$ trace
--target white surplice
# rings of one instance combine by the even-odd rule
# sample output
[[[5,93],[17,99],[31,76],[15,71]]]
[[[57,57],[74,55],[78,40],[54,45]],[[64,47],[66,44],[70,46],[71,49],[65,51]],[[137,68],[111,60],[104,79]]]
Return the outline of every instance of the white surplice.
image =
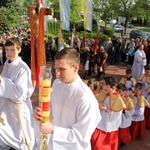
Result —
[[[144,119],[144,113],[145,107],[140,107],[137,102],[138,102],[137,98],[138,97],[134,96],[133,99],[136,103],[135,106],[135,112],[134,112],[135,114],[136,115],[132,116],[132,121],[136,122],[141,121],[145,120]]]
[[[47,139],[48,146],[48,150],[91,150],[91,146],[90,142],[91,136],[98,124],[101,118],[99,111],[98,103],[94,96],[92,92],[87,86],[81,79],[79,76],[73,83],[69,84],[62,83],[59,79],[56,79],[53,84],[52,88],[53,90],[51,96],[51,114],[53,117],[52,122],[54,126],[54,130],[53,134],[48,134],[48,141]],[[39,132],[37,127],[36,131],[38,144],[40,144],[40,140],[38,137]]]
[[[135,110],[134,108],[130,110],[124,110],[124,113],[122,113],[122,118],[120,128],[126,128],[130,126],[132,122],[132,115],[134,114]]]
[[[14,61],[10,63],[9,64],[8,60],[5,62],[4,67],[2,73],[2,79],[0,85],[0,115],[4,120],[5,125],[3,126],[0,122],[0,146],[3,146],[8,145],[13,148],[17,150],[28,150],[27,146],[25,142],[25,137],[26,137],[27,142],[29,145],[31,150],[35,150],[36,148],[34,130],[33,123],[33,119],[32,115],[33,111],[31,102],[30,98],[34,90],[32,86],[31,76],[31,72],[27,65],[22,61],[20,57],[19,57]],[[23,130],[25,134],[24,138],[23,132]],[[18,110],[17,107],[16,102],[18,105]],[[22,128],[20,124],[20,123],[22,123]],[[19,116],[20,114],[20,118],[19,120]]]
[[[121,123],[122,114],[122,110],[118,111],[113,111],[110,107],[110,96],[107,96],[103,102],[101,102],[101,104],[105,104],[107,107],[107,111],[100,111],[101,113],[102,118],[99,123],[97,127],[99,129],[105,132],[108,132],[117,131]]]

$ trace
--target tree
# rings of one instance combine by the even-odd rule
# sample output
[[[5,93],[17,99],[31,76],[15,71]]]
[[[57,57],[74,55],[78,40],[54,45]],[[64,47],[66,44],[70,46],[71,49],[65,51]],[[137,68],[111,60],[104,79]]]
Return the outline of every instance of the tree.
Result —
[[[135,3],[135,8],[138,8],[136,10],[136,14],[137,18],[138,18],[142,21],[141,24],[142,26],[144,22],[143,21],[145,20],[150,21],[150,10],[149,12],[150,8],[150,1],[148,0],[137,0],[136,5]]]
[[[1,25],[0,28],[1,32],[4,31],[9,30],[11,27],[12,26],[15,24],[19,24],[19,8],[21,0],[4,0],[6,1],[1,1],[0,4],[0,6],[2,6],[0,9],[0,14],[3,14],[1,15],[0,24]]]
[[[148,2],[147,0],[115,0],[117,1],[112,1],[112,7],[114,11],[115,9],[115,14],[116,12],[118,16],[121,16],[125,18],[125,31],[126,33],[126,28],[128,21],[130,21],[135,17],[145,18],[146,17],[146,13],[148,17],[150,13],[148,10],[150,9],[150,5],[149,7]],[[148,11],[145,11],[146,10]]]
[[[8,20],[6,15],[5,15],[7,10],[6,9],[5,7],[1,7],[0,10],[0,17],[1,15],[0,20],[0,34],[1,34],[6,31],[8,31],[9,27],[9,20]]]
[[[94,0],[93,3],[93,13],[96,14],[97,14],[97,11],[101,17],[100,18],[105,21],[105,29],[107,25],[107,22],[108,18],[112,18],[112,10],[113,12],[112,5],[112,0]]]
[[[28,6],[30,6],[32,2],[31,0],[1,0],[0,3],[0,15],[1,13],[0,22],[0,31],[3,32],[9,29],[9,31],[12,27],[17,26],[19,26],[21,24],[20,20],[21,22],[20,16],[23,15],[28,14]]]
[[[113,1],[112,4],[112,8],[116,11],[114,12],[118,12],[118,13],[117,15],[125,18],[125,33],[126,31],[127,23],[131,17],[132,19],[135,15],[135,1],[133,0],[116,0],[118,1]]]
[[[0,3],[0,7],[6,7],[8,2],[11,0],[1,0]]]
[[[81,22],[81,16],[78,15],[79,12],[81,12],[81,1],[77,0],[71,0],[70,3],[70,21],[73,23],[77,22]],[[54,10],[54,17],[58,19],[59,21],[60,19],[60,14],[59,1],[57,0],[51,0],[51,6]]]

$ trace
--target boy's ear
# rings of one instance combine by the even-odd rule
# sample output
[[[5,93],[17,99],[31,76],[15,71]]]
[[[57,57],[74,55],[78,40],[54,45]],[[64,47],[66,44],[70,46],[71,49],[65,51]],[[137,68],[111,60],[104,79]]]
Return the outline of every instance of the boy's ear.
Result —
[[[21,52],[21,48],[19,48],[18,50],[19,54]]]
[[[79,69],[79,65],[77,64],[74,65],[75,71],[76,72],[78,72]]]

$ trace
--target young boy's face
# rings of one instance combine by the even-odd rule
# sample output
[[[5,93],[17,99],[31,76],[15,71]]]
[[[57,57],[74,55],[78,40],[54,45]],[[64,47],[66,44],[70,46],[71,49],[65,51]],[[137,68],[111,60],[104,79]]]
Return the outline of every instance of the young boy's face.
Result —
[[[131,76],[131,74],[129,73],[125,75],[127,76],[125,77],[130,78]]]
[[[89,85],[89,87],[93,92],[93,83]]]
[[[145,74],[148,75],[150,75],[150,70],[145,70]]]
[[[136,94],[138,94],[142,91],[140,89],[136,88],[134,88],[135,95]]]
[[[122,96],[126,93],[122,90],[117,89],[117,90],[121,96]]]
[[[102,89],[108,92],[112,91],[111,90],[110,86],[105,84],[106,85],[103,85]]]
[[[11,45],[13,46],[5,46],[6,55],[7,59],[11,61],[12,63],[16,58],[17,60],[18,54],[19,54],[21,50],[18,50],[15,45]]]
[[[106,83],[105,80],[100,80],[99,83],[99,88],[102,89],[103,85],[107,84]]]

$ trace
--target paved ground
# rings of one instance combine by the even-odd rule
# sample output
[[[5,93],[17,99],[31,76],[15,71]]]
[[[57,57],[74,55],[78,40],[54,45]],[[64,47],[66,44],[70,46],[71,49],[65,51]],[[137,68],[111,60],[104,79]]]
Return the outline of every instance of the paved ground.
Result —
[[[141,141],[136,140],[131,143],[130,145],[126,146],[123,147],[118,150],[136,150],[134,149],[139,150],[150,150],[150,130],[146,130],[146,139],[145,139]],[[118,65],[111,65],[113,66],[108,65],[106,68],[106,75],[114,75],[116,78],[118,82],[124,74],[125,76],[125,71],[127,68],[127,66],[122,64]],[[33,107],[37,106],[38,104],[38,89],[35,89],[35,91],[31,98],[32,100]],[[50,62],[47,63],[48,66],[52,66],[53,68],[54,64],[51,60]],[[54,71],[52,68],[53,76],[55,79]],[[8,150],[8,148],[4,149],[0,148],[0,150]]]

